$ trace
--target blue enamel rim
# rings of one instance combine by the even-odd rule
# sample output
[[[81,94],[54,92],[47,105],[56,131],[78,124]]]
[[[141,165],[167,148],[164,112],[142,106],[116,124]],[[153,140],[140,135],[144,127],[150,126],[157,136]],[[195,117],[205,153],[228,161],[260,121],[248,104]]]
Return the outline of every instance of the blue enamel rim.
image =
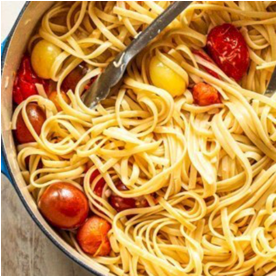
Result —
[[[2,135],[1,136],[1,171],[8,179],[13,186],[16,191],[18,196],[32,219],[36,224],[42,231],[50,241],[64,253],[68,257],[79,265],[87,270],[95,276],[106,276],[94,270],[76,257],[70,252],[61,245],[47,230],[44,226],[37,218],[33,212],[30,208],[28,202],[24,198],[16,182],[11,170],[7,157],[6,150],[4,146]],[[12,36],[15,30],[17,25],[23,14],[31,1],[26,1],[25,5],[24,5],[11,30],[11,31],[5,40],[1,44],[1,78],[2,76],[3,70],[7,52],[10,42]]]

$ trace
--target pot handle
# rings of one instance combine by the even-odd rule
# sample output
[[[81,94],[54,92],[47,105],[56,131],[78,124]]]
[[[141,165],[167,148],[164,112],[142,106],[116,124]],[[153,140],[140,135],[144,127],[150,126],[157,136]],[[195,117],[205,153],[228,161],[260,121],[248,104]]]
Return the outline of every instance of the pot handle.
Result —
[[[5,175],[10,182],[12,182],[12,180],[6,163],[6,159],[5,155],[3,151],[4,147],[3,148],[3,144],[1,141],[1,173]],[[7,41],[7,37],[1,44],[1,56],[2,58],[3,51]]]
[[[5,154],[3,152],[3,146],[2,144],[1,151],[1,173],[5,175],[10,182],[12,183],[12,180],[7,166],[6,161]]]
[[[3,51],[6,44],[8,38],[5,38],[1,44],[1,56],[2,58]]]

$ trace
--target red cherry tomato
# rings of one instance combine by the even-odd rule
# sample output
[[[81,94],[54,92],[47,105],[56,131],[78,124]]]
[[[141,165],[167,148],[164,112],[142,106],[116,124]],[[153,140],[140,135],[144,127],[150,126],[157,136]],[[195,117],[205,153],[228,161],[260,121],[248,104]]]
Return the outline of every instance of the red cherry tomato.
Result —
[[[97,216],[93,216],[87,220],[83,226],[79,228],[76,238],[79,245],[84,252],[95,257],[98,256],[106,256],[110,254],[111,248],[110,242],[108,236],[108,232],[110,231],[111,227],[110,223],[106,221],[106,220],[102,218]]]
[[[102,178],[100,178],[96,184],[93,191],[98,197],[102,197],[103,191],[104,188],[106,183],[104,179]],[[100,175],[100,173],[97,169],[95,170],[94,170],[90,177],[90,184],[92,184],[92,183],[96,177]],[[101,212],[96,206],[95,209],[99,211],[100,212]],[[89,170],[89,168],[85,171],[85,172]],[[90,162],[89,165],[90,167]]]
[[[101,197],[102,195],[103,189],[105,185],[106,184],[104,179],[102,178],[100,178],[96,185],[95,184],[94,192],[97,196]],[[93,171],[90,177],[90,185],[93,182],[96,177],[100,175],[100,173],[97,169]],[[86,172],[90,169],[89,168],[84,171]]]
[[[59,182],[51,185],[46,189],[39,200],[38,206],[41,212],[47,220],[51,224],[56,227],[63,229],[71,229],[76,228],[82,225],[88,217],[89,209],[88,199],[83,192],[71,184],[63,182]]]
[[[203,59],[213,64],[213,60],[204,52],[199,50],[193,50],[192,52],[196,55],[200,56]],[[217,73],[206,67],[203,67],[209,74],[218,79],[219,79],[219,75]]]
[[[103,196],[102,195],[105,184],[106,184],[104,179],[102,177],[97,183],[95,186],[94,191],[95,194],[99,197]]]
[[[209,54],[217,65],[230,77],[238,81],[240,80],[247,71],[250,63],[249,52],[246,42],[244,38],[237,28],[231,24],[226,23],[212,29],[208,35],[206,47]]]
[[[34,72],[31,66],[30,58],[26,56],[24,56],[21,63],[20,67],[15,78],[13,90],[13,99],[16,104],[19,104],[30,96],[38,94],[35,84],[37,83],[43,85],[47,93],[49,89],[49,82],[42,79],[37,76]]]
[[[93,171],[90,177],[90,183],[92,183],[95,178],[100,175],[99,169],[98,171],[97,169]]]
[[[87,68],[82,64],[80,64],[68,74],[64,80],[62,84],[62,90],[66,92],[68,92],[68,90],[70,90],[74,91],[79,81],[86,75],[87,71]]]
[[[208,84],[202,83],[197,83],[193,88],[193,97],[194,99],[196,104],[200,106],[206,106],[214,104],[221,103],[221,101],[220,96],[218,92],[215,88]]]
[[[112,207],[118,212],[120,212],[128,209],[139,208],[149,207],[149,205],[146,199],[142,197],[130,198],[124,198],[119,196],[114,193],[113,192],[109,199],[109,201]],[[126,191],[129,189],[122,183],[120,183],[116,186],[119,191]]]
[[[46,116],[42,109],[35,103],[29,103],[26,108],[27,115],[35,131],[38,135],[40,135],[43,123],[45,122],[46,118]],[[20,113],[17,120],[15,134],[17,139],[20,144],[25,143],[34,142],[35,140],[31,133],[27,127],[24,121],[21,113]]]
[[[119,196],[114,193],[112,193],[112,194],[109,198],[109,202],[114,209],[118,212],[128,209],[137,208],[149,207],[149,205],[146,199],[142,197],[132,198],[124,198]],[[102,177],[97,183],[94,188],[94,192],[98,197],[102,197],[104,187],[106,183],[104,179]],[[128,189],[124,184],[120,182],[117,186],[116,184],[117,189],[121,191],[127,191]],[[95,170],[91,175],[90,179],[90,183],[92,183],[95,178],[100,174],[98,170]]]

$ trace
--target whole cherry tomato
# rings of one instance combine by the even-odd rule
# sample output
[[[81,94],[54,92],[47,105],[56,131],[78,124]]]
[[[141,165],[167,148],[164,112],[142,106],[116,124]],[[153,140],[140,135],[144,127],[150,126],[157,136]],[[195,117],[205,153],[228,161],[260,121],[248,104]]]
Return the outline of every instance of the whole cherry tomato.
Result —
[[[80,64],[70,72],[63,81],[62,86],[63,91],[68,92],[68,90],[72,90],[74,93],[75,88],[78,83],[86,74],[88,69],[82,64]]]
[[[109,199],[109,201],[112,207],[118,212],[120,212],[128,209],[139,208],[149,207],[149,205],[147,201],[144,197],[128,198],[124,198],[120,196],[117,195],[113,192]],[[120,183],[116,186],[119,191],[126,191],[129,189],[122,183]]]
[[[230,77],[237,81],[239,81],[247,71],[249,66],[250,61],[249,52],[246,42],[244,38],[237,28],[233,24],[226,23],[212,29],[208,35],[206,47],[209,54],[216,64]]]
[[[86,221],[84,225],[79,228],[76,238],[79,245],[84,252],[95,257],[98,256],[106,256],[110,254],[111,248],[110,242],[108,237],[108,233],[111,228],[111,224],[102,218],[97,216],[93,216]]]
[[[204,52],[199,50],[193,50],[192,52],[196,55],[200,56],[203,59],[213,64],[213,60]],[[218,79],[219,79],[219,75],[215,72],[208,68],[203,66],[203,67],[209,74]]]
[[[35,103],[29,103],[26,108],[27,115],[35,131],[38,135],[40,135],[43,123],[45,122],[46,118],[46,116],[43,110]],[[24,121],[21,113],[20,113],[17,120],[15,134],[17,139],[20,144],[32,142],[36,141],[27,127]]]
[[[38,77],[34,72],[31,66],[30,58],[28,56],[24,56],[21,63],[20,67],[15,78],[13,89],[13,99],[16,104],[19,104],[30,96],[38,94],[35,84],[37,83],[43,85],[46,92],[48,92],[49,86],[49,85],[48,81],[46,81]]]
[[[167,65],[163,63],[156,55],[151,58],[149,66],[149,73],[152,84],[157,87],[163,89],[167,91],[174,97],[182,95],[185,92],[186,88],[186,82],[182,76],[181,76]]]
[[[99,197],[103,196],[102,195],[105,184],[106,184],[104,179],[102,177],[97,183],[95,186],[94,191],[95,194]],[[91,178],[92,180],[92,177]]]
[[[113,192],[109,198],[109,202],[114,209],[118,212],[120,212],[127,209],[138,208],[149,207],[149,205],[146,199],[142,197],[130,198],[124,198],[117,195]],[[98,197],[102,197],[104,187],[106,183],[104,179],[100,178],[94,188],[94,192]],[[119,182],[116,186],[118,190],[123,191],[127,191],[128,189],[123,183]],[[90,179],[90,183],[92,183],[95,178],[100,174],[98,170],[95,170],[91,175]]]
[[[95,186],[94,191],[95,194],[100,197],[102,196],[103,189],[105,185],[106,184],[104,179],[102,178],[100,178]],[[93,181],[98,175],[99,177],[100,173],[97,169],[93,171],[90,177],[90,183],[91,185]],[[90,169],[88,168],[84,171],[86,172]],[[93,166],[90,162],[89,165],[89,166]]]
[[[94,188],[94,193],[99,197],[101,197],[103,192],[104,187],[106,183],[104,179],[102,178],[100,178]],[[92,183],[96,177],[98,177],[100,174],[99,169],[98,171],[97,169],[93,171],[90,177],[90,184],[92,184]],[[89,161],[88,165],[89,166],[88,171],[90,167],[94,165],[92,164],[94,163],[90,162]]]
[[[57,58],[61,53],[61,49],[57,46],[54,44],[43,39],[38,42],[37,42],[32,51],[31,56],[31,63],[34,70],[38,76],[44,79],[50,79],[51,77],[51,69]]]
[[[199,105],[200,106],[206,106],[214,104],[221,103],[220,95],[216,89],[210,85],[205,83],[197,83],[193,88],[193,97],[195,101],[195,103]]]
[[[50,224],[56,227],[63,229],[73,229],[78,227],[82,225],[88,217],[89,209],[88,199],[83,192],[71,184],[64,182],[60,182],[51,185],[46,189],[39,200],[38,206],[41,212]]]

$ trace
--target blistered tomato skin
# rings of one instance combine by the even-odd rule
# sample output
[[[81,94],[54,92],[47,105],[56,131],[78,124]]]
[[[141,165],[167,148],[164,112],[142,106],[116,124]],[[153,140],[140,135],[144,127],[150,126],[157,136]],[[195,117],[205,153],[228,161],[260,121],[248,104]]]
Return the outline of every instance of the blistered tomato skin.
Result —
[[[147,201],[143,197],[129,198],[124,198],[115,194],[113,192],[109,199],[109,201],[112,207],[118,212],[119,212],[130,209],[138,208],[142,208],[149,207],[149,205]],[[124,184],[120,183],[116,186],[119,191],[127,191],[128,189]]]
[[[41,84],[43,85],[46,92],[48,91],[49,87],[49,86],[48,82],[38,77],[34,72],[31,66],[31,62],[29,57],[28,56],[24,56],[16,76],[15,79],[13,89],[13,99],[16,104],[20,104],[21,102],[25,100],[29,97],[38,94],[37,91],[35,84]]]
[[[97,216],[93,216],[87,220],[83,226],[79,228],[76,238],[79,245],[84,252],[95,257],[100,256],[108,256],[111,251],[111,247],[110,242],[108,237],[108,233],[111,228],[111,224],[104,219]]]
[[[43,110],[35,103],[29,103],[26,108],[26,112],[29,120],[38,136],[40,135],[43,124],[46,120],[46,116]],[[15,133],[17,140],[20,144],[34,142],[36,141],[27,127],[23,119],[22,113],[20,113],[17,120]]]
[[[206,106],[210,105],[217,104],[221,103],[220,95],[216,89],[210,85],[205,83],[197,83],[193,88],[193,97],[196,104],[200,106]]]
[[[232,78],[236,81],[242,80],[243,75],[247,72],[249,65],[250,61],[249,52],[246,42],[244,38],[237,28],[231,24],[226,23],[212,29],[208,35],[206,47],[208,52],[210,56],[218,66],[220,68],[221,68],[226,75]]]
[[[41,212],[46,219],[51,225],[59,228],[68,230],[77,228],[83,224],[88,217],[89,209],[88,199],[83,192],[71,184],[64,182],[60,182],[51,185],[46,189],[39,200],[38,206]]]
[[[35,46],[32,52],[31,56],[31,60],[32,66],[34,70],[38,76],[44,79],[50,79],[51,77],[51,68],[55,60],[61,52],[61,49],[55,45],[47,41],[43,40],[40,40]]]

